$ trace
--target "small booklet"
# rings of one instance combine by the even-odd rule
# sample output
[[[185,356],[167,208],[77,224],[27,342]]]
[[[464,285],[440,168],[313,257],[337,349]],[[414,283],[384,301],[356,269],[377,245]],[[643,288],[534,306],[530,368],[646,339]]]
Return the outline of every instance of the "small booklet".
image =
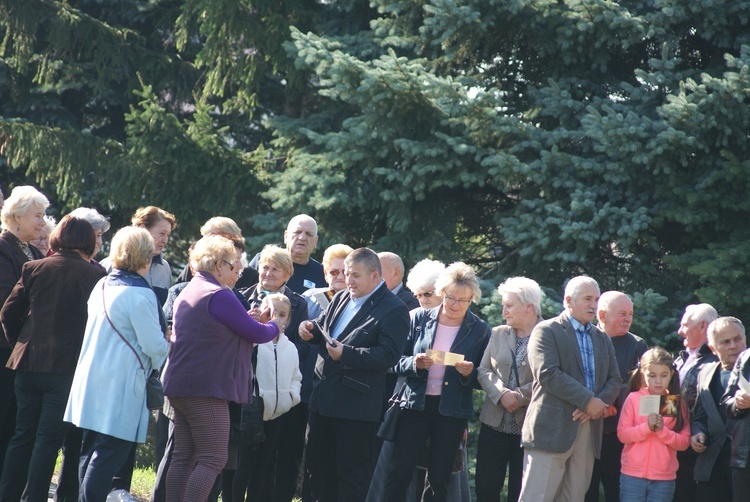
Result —
[[[450,352],[428,349],[425,354],[432,359],[435,364],[441,364],[447,366],[455,366],[456,363],[464,361],[464,355]]]
[[[333,346],[334,345],[332,337],[330,335],[326,329],[319,323],[315,321],[313,321],[314,324],[318,329],[321,333],[321,334],[328,344],[329,344]]]
[[[744,391],[748,393],[750,393],[750,383],[740,372],[740,376],[738,384],[739,388]]]
[[[663,416],[676,417],[679,408],[681,396],[677,395],[649,395],[647,396],[641,396],[639,408],[639,415],[643,416],[647,416],[653,413],[659,414]]]

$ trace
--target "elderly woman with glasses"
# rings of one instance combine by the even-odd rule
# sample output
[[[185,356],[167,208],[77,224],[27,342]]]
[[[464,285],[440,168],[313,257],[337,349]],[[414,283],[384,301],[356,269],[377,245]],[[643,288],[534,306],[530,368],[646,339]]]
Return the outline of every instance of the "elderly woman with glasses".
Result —
[[[249,389],[253,344],[271,341],[285,328],[284,321],[272,319],[269,324],[270,308],[259,313],[260,322],[251,317],[228,286],[236,282],[235,270],[238,254],[234,243],[225,237],[210,235],[198,241],[190,253],[190,265],[195,275],[177,299],[174,306],[173,342],[169,362],[164,373],[164,391],[174,410],[174,450],[167,476],[166,501],[206,500],[217,477],[227,463],[230,422],[228,402],[246,403],[250,400]]]
[[[428,310],[440,305],[442,298],[435,293],[435,284],[441,273],[445,270],[445,266],[442,262],[428,259],[423,259],[412,268],[407,278],[406,287],[413,292],[414,296],[419,302],[421,308]]]
[[[507,324],[493,328],[491,338],[478,371],[478,381],[487,394],[480,415],[481,428],[479,435],[475,482],[478,502],[499,500],[507,468],[509,472],[507,501],[518,501],[522,482],[523,450],[520,444],[521,430],[530,396],[533,377],[528,363],[527,352],[528,340],[535,325],[541,321],[541,308],[542,292],[536,281],[523,277],[512,277],[500,284],[497,290],[502,299],[502,312]]]
[[[387,467],[384,500],[404,500],[416,466],[425,444],[430,440],[427,464],[429,486],[425,493],[426,500],[446,501],[454,461],[469,418],[473,418],[472,390],[478,387],[477,370],[490,335],[489,326],[468,310],[470,305],[482,296],[474,270],[464,263],[458,262],[446,268],[435,283],[435,291],[442,301],[442,306],[428,310],[418,309],[412,316],[404,354],[394,368],[395,373],[406,378],[399,393],[401,410],[395,436],[392,455]]]

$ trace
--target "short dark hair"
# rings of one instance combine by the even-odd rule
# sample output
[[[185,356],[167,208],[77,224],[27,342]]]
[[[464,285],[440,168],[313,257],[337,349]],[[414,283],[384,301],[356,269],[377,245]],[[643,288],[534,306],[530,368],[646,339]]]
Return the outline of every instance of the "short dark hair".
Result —
[[[345,259],[345,264],[351,264],[358,263],[363,265],[368,272],[376,271],[380,277],[382,274],[382,269],[378,255],[372,250],[368,248],[358,248],[350,253]]]
[[[66,215],[53,230],[49,239],[50,248],[54,252],[62,250],[76,250],[81,251],[84,255],[89,256],[93,255],[96,244],[96,236],[93,226],[85,219],[69,215]]]

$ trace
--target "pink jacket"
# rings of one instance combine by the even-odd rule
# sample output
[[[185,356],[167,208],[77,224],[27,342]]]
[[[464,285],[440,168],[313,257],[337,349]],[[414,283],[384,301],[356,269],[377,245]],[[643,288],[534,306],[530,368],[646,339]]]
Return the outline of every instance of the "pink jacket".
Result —
[[[676,419],[668,417],[664,417],[664,426],[659,432],[653,432],[649,429],[646,416],[638,416],[639,406],[641,396],[648,395],[648,391],[645,387],[640,390],[629,394],[623,406],[618,425],[618,438],[624,445],[621,461],[621,472],[626,475],[651,480],[660,480],[667,481],[675,479],[678,466],[676,451],[686,450],[690,442],[690,423],[689,416],[685,416],[684,425],[681,431],[673,431]]]

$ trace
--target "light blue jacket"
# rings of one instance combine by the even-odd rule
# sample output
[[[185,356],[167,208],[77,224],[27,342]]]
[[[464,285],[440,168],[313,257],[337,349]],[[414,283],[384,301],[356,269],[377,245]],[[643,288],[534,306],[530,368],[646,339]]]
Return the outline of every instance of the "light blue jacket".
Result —
[[[88,302],[88,318],[82,347],[65,413],[64,419],[80,427],[134,442],[145,443],[148,422],[145,389],[147,375],[155,368],[159,368],[166,359],[168,346],[160,327],[156,295],[141,276],[115,269],[110,275],[100,280],[94,288]],[[123,341],[107,320],[103,306],[103,284],[107,310],[112,322],[135,350],[145,368],[143,372],[134,353]]]

